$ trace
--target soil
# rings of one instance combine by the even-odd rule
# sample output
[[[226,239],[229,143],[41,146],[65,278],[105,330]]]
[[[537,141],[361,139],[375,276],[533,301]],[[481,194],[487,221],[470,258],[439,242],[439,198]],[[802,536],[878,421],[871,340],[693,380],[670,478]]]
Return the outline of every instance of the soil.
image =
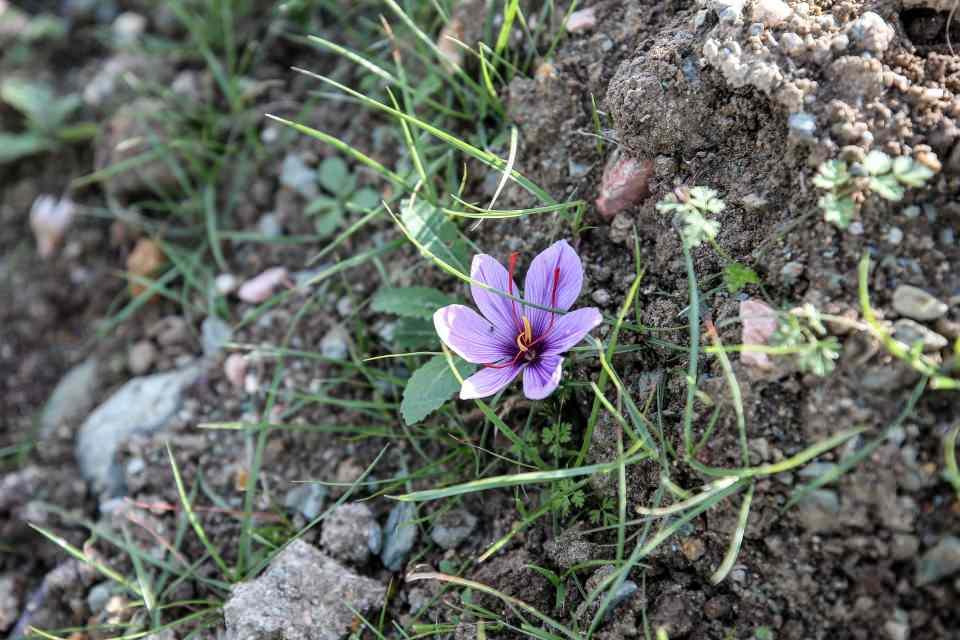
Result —
[[[826,313],[859,318],[857,263],[871,252],[870,297],[882,320],[895,321],[892,294],[903,283],[921,288],[948,305],[947,315],[928,326],[953,341],[960,331],[960,73],[960,59],[946,42],[960,42],[948,5],[936,0],[791,2],[785,18],[774,3],[749,4],[739,14],[733,1],[585,1],[598,18],[594,27],[568,36],[530,78],[516,78],[504,98],[522,137],[516,167],[559,200],[581,198],[589,203],[583,231],[573,240],[586,272],[583,301],[615,314],[634,278],[634,227],[645,271],[639,294],[640,321],[662,339],[684,345],[688,285],[679,236],[655,203],[678,188],[707,184],[725,200],[718,245],[728,256],[756,270],[763,283],[736,294],[704,285],[704,305],[726,345],[740,343],[739,303],[749,295],[784,310],[808,303]],[[176,535],[178,498],[164,443],[169,441],[184,479],[225,510],[203,513],[207,535],[218,542],[235,540],[255,439],[236,430],[198,429],[201,424],[267,420],[303,428],[272,431],[263,450],[258,532],[281,540],[308,522],[283,508],[293,481],[316,479],[350,483],[389,445],[372,476],[385,481],[424,463],[394,424],[350,406],[299,405],[293,391],[357,400],[399,401],[400,388],[387,382],[375,391],[344,379],[344,368],[323,360],[270,355],[271,346],[319,353],[324,335],[342,325],[358,355],[389,353],[385,329],[391,320],[364,305],[381,281],[372,263],[306,291],[294,290],[266,314],[250,319],[251,305],[232,299],[233,342],[258,348],[243,389],[228,381],[219,358],[191,388],[174,424],[161,435],[130,437],[119,453],[128,501],[108,501],[90,492],[79,476],[72,446],[80,420],[64,425],[5,461],[0,486],[0,575],[17,577],[9,591],[20,609],[3,632],[103,623],[109,613],[89,610],[86,594],[99,579],[25,526],[40,525],[131,574],[129,558],[101,540],[90,541],[82,519],[128,529],[136,543],[152,549]],[[943,478],[943,440],[960,419],[956,392],[926,391],[909,415],[864,462],[812,499],[783,511],[792,490],[812,478],[797,471],[759,480],[741,553],[728,579],[715,586],[708,581],[727,549],[741,502],[735,497],[706,513],[661,547],[630,576],[639,588],[598,631],[603,638],[641,637],[645,618],[674,638],[760,638],[764,626],[778,639],[960,639],[960,572],[919,586],[917,559],[960,528],[960,498]],[[0,168],[0,449],[36,439],[40,412],[64,372],[94,354],[103,362],[96,403],[132,377],[127,354],[137,342],[152,341],[159,351],[148,372],[169,370],[200,350],[201,306],[159,298],[122,323],[104,325],[129,301],[122,268],[137,239],[156,226],[118,223],[103,213],[136,203],[135,187],[94,185],[69,192],[84,210],[55,258],[38,257],[28,221],[31,204],[40,193],[68,193],[70,180],[93,170],[103,153],[102,143]],[[741,362],[732,363],[744,396],[752,465],[780,461],[845,428],[864,427],[866,432],[816,461],[831,464],[873,439],[899,417],[919,376],[862,335],[831,327],[843,346],[835,371],[822,379],[788,367],[763,376]],[[468,578],[488,585],[566,621],[584,601],[582,585],[613,553],[615,533],[591,532],[586,516],[543,518],[482,564],[472,561],[522,520],[510,492],[487,492],[461,501],[480,521],[472,536],[453,552],[421,544],[407,564],[462,568]],[[255,81],[266,83],[255,107],[329,131],[391,167],[401,141],[389,123],[344,101],[302,111],[314,85],[287,68],[302,66],[350,83],[350,64],[282,39],[255,70]],[[850,231],[823,221],[811,179],[821,162],[838,156],[855,162],[871,149],[913,157],[937,170],[927,189],[909,189],[902,203],[868,197]],[[312,232],[301,212],[306,202],[279,181],[283,156],[297,152],[315,166],[332,150],[263,121],[257,130],[282,136],[264,147],[257,174],[242,182],[233,223],[252,232],[264,211],[273,211],[287,236]],[[686,391],[684,355],[628,331],[620,339],[643,347],[613,361],[635,398],[646,400],[659,387],[666,436],[677,447]],[[418,615],[415,609],[441,592],[432,583],[404,583],[374,560],[353,570],[389,585],[388,616],[400,623],[459,620],[455,637],[477,637],[470,615],[456,618],[461,602],[448,592]],[[111,54],[95,36],[96,25],[78,20],[71,25],[78,59],[67,66],[55,52],[31,61],[29,69],[4,57],[2,74],[28,71],[53,81],[61,92],[81,90]],[[487,221],[469,237],[489,255],[530,255],[569,232],[569,225],[553,217],[531,216],[502,222]],[[613,149],[655,166],[644,198],[607,219],[593,206]],[[227,242],[228,269],[242,281],[276,265],[302,273],[318,246]],[[395,285],[453,286],[408,247],[386,255]],[[699,457],[704,465],[739,466],[739,445],[733,418],[724,417]],[[537,416],[564,414],[578,446],[593,397],[578,390],[547,404]],[[630,509],[652,503],[660,469],[635,464],[626,470]],[[384,220],[322,262],[326,264],[391,242],[397,232]],[[609,462],[616,452],[615,425],[604,417],[590,442],[588,462]],[[699,387],[715,403],[727,403],[720,364],[704,359]],[[699,279],[716,284],[726,262],[706,245],[693,256]],[[558,604],[551,583],[530,566],[557,571],[579,565]],[[613,478],[598,477],[589,485],[588,508],[617,493]],[[594,380],[599,368],[589,358],[573,358],[565,375],[572,380]],[[156,326],[173,316],[183,319],[188,331],[176,340],[160,342]],[[199,579],[179,586],[178,599],[221,597]],[[391,437],[348,439],[336,430],[371,423]],[[118,1],[149,17],[148,32],[165,29],[162,12]],[[499,206],[532,206],[528,195],[508,186]],[[197,538],[187,535],[178,552],[194,561],[206,553]],[[292,392],[266,416],[267,395],[279,372],[278,388]],[[691,490],[704,480],[680,464],[672,480]],[[248,37],[266,37],[267,7],[246,27]],[[119,99],[84,114],[104,123],[114,116]],[[498,599],[478,595],[475,603],[518,620]],[[870,11],[889,29],[850,29]],[[368,502],[382,524],[393,503],[381,496]],[[704,430],[713,408],[697,403],[696,436]],[[539,506],[541,496],[532,490],[520,495],[528,512]],[[790,126],[799,112],[813,119],[812,132]],[[477,178],[469,192],[480,202],[491,185]],[[433,488],[436,476],[412,481],[408,489]],[[228,565],[236,561],[237,544],[222,544]],[[595,136],[593,101],[601,111],[602,137]],[[424,519],[445,505],[426,502],[418,514]],[[482,15],[482,3],[466,2],[463,15]],[[306,533],[305,541],[319,546],[321,524]],[[387,360],[380,370],[405,375],[404,367]],[[388,194],[375,178],[359,171],[361,180]],[[189,63],[174,60],[175,72],[197,71]],[[444,449],[431,442],[426,453],[439,459]],[[17,120],[0,106],[0,125]]]

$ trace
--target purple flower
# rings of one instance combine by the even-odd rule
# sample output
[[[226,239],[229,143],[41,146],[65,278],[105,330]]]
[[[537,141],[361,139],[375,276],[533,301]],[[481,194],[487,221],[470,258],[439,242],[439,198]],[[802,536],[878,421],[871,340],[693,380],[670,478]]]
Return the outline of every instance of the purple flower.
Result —
[[[530,399],[544,399],[556,388],[560,380],[564,353],[581,341],[603,319],[597,308],[582,308],[562,315],[528,306],[472,283],[471,294],[482,315],[465,305],[449,305],[436,311],[433,317],[437,333],[448,347],[468,362],[485,365],[482,369],[464,381],[460,394],[461,399],[481,398],[493,395],[508,385],[522,370],[524,395]],[[580,258],[566,240],[559,240],[535,257],[529,267],[524,284],[524,299],[527,303],[567,311],[579,296],[584,281]],[[509,262],[509,271],[488,254],[475,255],[471,268],[471,278],[497,290],[517,296],[518,291],[513,278],[518,253],[512,253]]]

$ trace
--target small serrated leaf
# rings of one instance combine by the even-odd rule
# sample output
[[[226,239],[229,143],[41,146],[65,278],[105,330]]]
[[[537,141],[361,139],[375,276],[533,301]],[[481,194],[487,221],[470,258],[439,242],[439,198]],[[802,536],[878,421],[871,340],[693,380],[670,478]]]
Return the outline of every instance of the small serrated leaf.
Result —
[[[908,158],[904,157],[899,157],[894,161],[893,168],[893,174],[900,183],[913,187],[923,187],[929,179],[933,177],[934,173],[931,169]]]
[[[440,355],[432,358],[412,374],[405,387],[401,404],[401,413],[405,423],[411,425],[421,421],[438,409],[453,396],[461,386],[449,367],[446,356]],[[472,374],[476,369],[475,365],[467,363],[458,357],[454,357],[454,363],[461,376],[465,378]]]
[[[824,212],[824,219],[834,224],[842,229],[846,229],[850,224],[853,218],[855,211],[855,205],[851,198],[847,197],[838,198],[832,193],[827,193],[820,198],[818,202],[820,207]]]
[[[846,163],[839,160],[832,160],[821,164],[818,170],[818,174],[812,180],[815,186],[825,189],[833,189],[843,185],[849,181],[850,177]]]
[[[726,287],[730,293],[737,293],[748,285],[760,283],[760,279],[756,272],[748,267],[736,262],[727,265],[724,269],[723,277]]]
[[[402,316],[430,319],[437,309],[455,302],[452,298],[435,289],[426,287],[405,287],[401,288],[383,288],[378,291],[371,303],[371,310],[382,313],[389,313]]]
[[[898,182],[896,177],[892,174],[885,174],[887,175],[874,176],[869,179],[869,189],[886,200],[894,201],[898,201],[902,199],[904,194],[904,188]]]

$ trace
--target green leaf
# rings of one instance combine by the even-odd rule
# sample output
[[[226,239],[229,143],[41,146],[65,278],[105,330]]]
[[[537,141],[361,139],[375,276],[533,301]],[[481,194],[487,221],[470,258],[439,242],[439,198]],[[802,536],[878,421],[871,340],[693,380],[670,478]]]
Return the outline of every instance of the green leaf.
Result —
[[[39,135],[33,133],[15,134],[10,134],[0,133],[0,164],[10,162],[42,152],[46,151],[51,149],[53,145],[45,138]]]
[[[864,169],[872,176],[877,176],[888,173],[891,169],[893,164],[891,158],[884,152],[877,150],[872,150],[866,156],[863,162]]]
[[[824,219],[834,224],[842,229],[846,229],[852,220],[855,212],[855,205],[853,201],[850,197],[846,196],[838,198],[832,193],[827,193],[822,196],[817,203],[824,212]]]
[[[360,210],[368,210],[373,209],[381,203],[382,198],[380,193],[373,189],[365,187],[356,191],[349,199],[350,203]]]
[[[896,179],[903,184],[914,187],[922,187],[929,179],[933,177],[934,173],[931,169],[906,157],[899,157],[894,160],[892,169]]]
[[[833,189],[845,184],[851,179],[845,162],[838,160],[832,160],[821,164],[818,170],[818,174],[813,178],[812,182],[817,186],[824,189]]]
[[[454,300],[445,294],[435,289],[426,287],[405,287],[403,288],[384,288],[379,290],[372,300],[371,307],[374,311],[409,317],[431,319],[436,310],[446,305],[453,304]]]
[[[327,212],[340,206],[339,201],[335,198],[324,196],[318,196],[317,198],[313,199],[304,211],[305,215],[313,215],[322,212]]]
[[[724,269],[723,277],[726,287],[730,293],[736,293],[745,288],[747,285],[760,283],[760,279],[755,271],[737,262],[734,262],[727,265]]]
[[[333,194],[349,193],[352,189],[346,189],[349,172],[346,164],[339,156],[328,156],[321,163],[318,172],[318,178],[320,183],[324,189]]]
[[[401,404],[401,413],[406,424],[411,425],[421,421],[448,401],[460,388],[460,384],[449,368],[446,357],[441,355],[432,358],[412,374],[405,387]],[[471,374],[477,367],[458,358],[453,358],[459,373],[464,379]]]
[[[896,178],[893,174],[885,174],[887,175],[874,176],[869,179],[869,188],[878,195],[886,200],[897,201],[902,200],[905,190],[898,182]]]
[[[451,264],[461,271],[466,271],[467,253],[456,226],[438,209],[425,200],[404,200],[401,210],[401,221],[414,239],[428,251],[442,260]]]
[[[398,348],[405,351],[410,351],[435,346],[438,342],[438,337],[432,322],[419,318],[413,318],[405,317],[398,320],[396,324],[392,340],[393,344]]]
[[[48,85],[23,81],[15,79],[8,79],[0,87],[0,98],[22,113],[31,122],[32,126],[49,131],[57,128],[80,106],[81,102],[78,96],[72,95],[58,99]]]
[[[318,237],[323,238],[330,236],[340,227],[343,220],[342,212],[337,207],[328,211],[316,219],[314,225],[315,231]]]

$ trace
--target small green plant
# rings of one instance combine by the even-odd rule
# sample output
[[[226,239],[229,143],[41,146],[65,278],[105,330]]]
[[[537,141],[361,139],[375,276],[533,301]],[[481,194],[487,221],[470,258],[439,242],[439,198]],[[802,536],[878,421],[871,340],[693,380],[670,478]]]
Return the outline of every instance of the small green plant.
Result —
[[[715,241],[720,229],[720,223],[709,217],[723,211],[727,207],[715,190],[700,185],[687,190],[679,189],[668,195],[655,206],[662,213],[673,213],[680,226],[681,239],[688,247],[696,247],[707,241],[726,262],[723,274],[724,283],[730,293],[736,293],[751,284],[760,284],[760,278],[754,270],[730,258]]]
[[[597,507],[589,511],[589,517],[591,524],[605,526],[612,526],[618,522],[618,516],[614,499],[610,496],[606,496],[602,498]]]
[[[337,156],[329,156],[323,160],[318,170],[317,177],[319,184],[327,194],[318,196],[308,205],[305,214],[316,217],[315,227],[318,237],[327,237],[337,230],[343,222],[345,210],[364,212],[379,206],[381,198],[379,192],[367,187],[358,187],[358,179],[355,173],[350,173],[345,162]]]
[[[716,191],[707,187],[695,186],[686,191],[678,190],[674,193],[669,194],[655,206],[660,213],[674,213],[681,226],[681,236],[685,244],[691,247],[697,247],[705,241],[714,243],[720,228],[720,223],[707,217],[722,212],[727,205],[718,197]]]
[[[908,157],[892,158],[882,151],[874,150],[867,154],[862,163],[850,166],[843,160],[831,160],[822,164],[813,180],[816,186],[826,191],[817,202],[824,215],[824,219],[845,230],[851,223],[867,193],[872,192],[889,201],[901,201],[907,187],[922,187],[935,173],[929,168]]]
[[[7,163],[44,152],[53,151],[64,144],[86,140],[96,135],[97,127],[92,123],[66,124],[81,106],[80,97],[74,94],[59,98],[48,85],[15,79],[9,79],[0,84],[0,99],[24,115],[26,130],[19,133],[0,132],[0,163]]]
[[[832,372],[839,354],[840,345],[835,337],[827,336],[827,331],[820,319],[819,312],[811,305],[806,305],[795,312],[786,314],[781,320],[777,329],[770,341],[773,346],[782,348],[794,354],[800,371],[812,373],[822,378]]]
[[[556,459],[574,453],[563,445],[570,442],[572,438],[572,426],[568,423],[558,422],[542,430],[541,439],[544,445],[547,445],[547,452]]]

